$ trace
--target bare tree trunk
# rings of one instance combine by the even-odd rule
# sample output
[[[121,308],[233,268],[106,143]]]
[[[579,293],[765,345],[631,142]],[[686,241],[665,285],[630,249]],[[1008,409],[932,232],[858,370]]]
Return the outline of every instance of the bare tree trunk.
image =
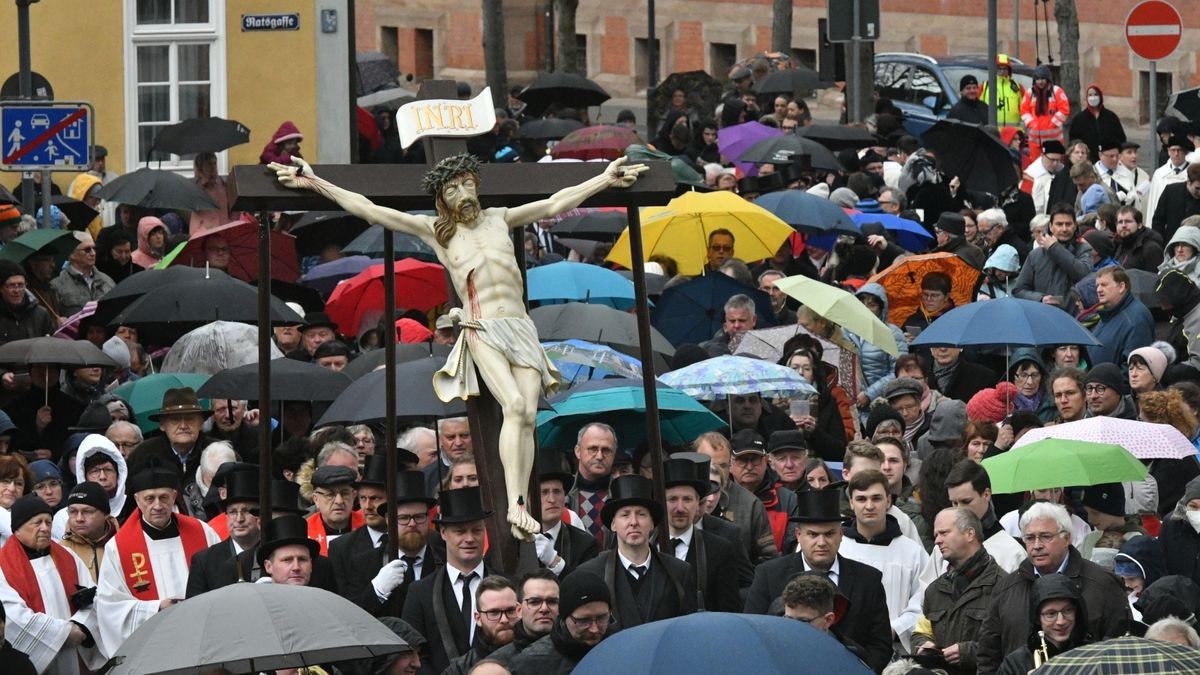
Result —
[[[1054,11],[1059,36],[1060,52],[1060,70],[1057,83],[1062,87],[1068,98],[1072,112],[1080,109],[1081,90],[1079,67],[1079,21],[1075,0],[1055,0]]]
[[[556,23],[556,57],[555,70],[559,72],[566,72],[571,73],[579,71],[577,55],[576,24],[576,14],[579,0],[554,0],[554,11]]]
[[[793,0],[773,0],[772,43],[772,50],[787,54],[791,53],[793,11]]]
[[[502,108],[506,105],[508,92],[504,32],[503,0],[482,0],[483,44],[484,50],[486,81],[491,90],[495,107]]]

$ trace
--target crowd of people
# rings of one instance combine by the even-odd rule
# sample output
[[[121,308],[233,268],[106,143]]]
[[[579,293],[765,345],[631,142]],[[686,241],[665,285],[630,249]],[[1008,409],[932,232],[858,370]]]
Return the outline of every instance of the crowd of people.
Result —
[[[859,235],[796,235],[765,260],[743,260],[733,231],[709,230],[704,274],[724,274],[746,287],[714,310],[725,320],[711,340],[675,346],[671,370],[735,352],[762,319],[796,328],[778,358],[817,392],[809,397],[746,393],[704,403],[728,425],[669,448],[660,467],[644,442],[623,438],[602,414],[579,427],[573,447],[538,448],[536,570],[521,574],[496,566],[485,524],[497,495],[483,491],[475,462],[473,429],[465,416],[403,430],[394,449],[384,447],[381,424],[315,426],[321,403],[289,401],[273,412],[245,400],[201,400],[191,387],[171,387],[145,419],[112,388],[151,375],[173,345],[142,342],[136,324],[111,327],[72,316],[163,257],[172,244],[235,219],[211,155],[196,157],[196,182],[218,202],[218,212],[144,214],[125,205],[101,205],[93,192],[109,178],[101,152],[77,191],[103,214],[71,234],[76,245],[60,268],[52,250],[39,250],[19,264],[0,260],[0,343],[53,334],[68,326],[104,351],[118,367],[7,364],[0,380],[0,596],[5,672],[84,673],[101,668],[155,614],[191,597],[238,583],[294,584],[328,589],[375,616],[409,645],[392,656],[307,668],[311,673],[566,673],[617,631],[700,611],[777,614],[830,634],[874,672],[1020,673],[1077,646],[1130,633],[1200,647],[1194,623],[1200,604],[1200,469],[1196,458],[1148,460],[1144,481],[996,494],[982,460],[1007,453],[1029,430],[1099,417],[1167,424],[1200,446],[1200,270],[1200,162],[1192,160],[1200,130],[1177,120],[1162,127],[1162,165],[1148,176],[1095,85],[1087,89],[1088,108],[1071,117],[1064,94],[1041,68],[1026,92],[1002,68],[999,95],[1020,107],[995,132],[1012,151],[1014,186],[997,195],[974,189],[966,176],[946,175],[934,153],[903,131],[900,112],[883,100],[866,126],[877,144],[838,152],[839,170],[816,170],[802,163],[758,166],[758,176],[745,176],[718,146],[716,130],[754,120],[790,131],[813,123],[803,98],[755,96],[756,70],[744,69],[710,122],[673,96],[653,147],[690,164],[710,187],[750,199],[778,190],[803,190],[868,217]],[[1013,296],[1051,305],[1092,332],[1099,345],[1062,344],[1007,350],[909,344],[956,306],[963,292],[975,303]],[[338,371],[391,337],[391,327],[339,325],[319,310],[275,328],[271,339],[283,355]],[[895,320],[888,288],[869,279],[915,253],[869,215],[899,215],[926,229],[933,246],[979,274],[970,286],[942,270],[911,279],[920,296],[912,315]],[[849,291],[885,325],[900,348],[897,356],[778,290],[775,283],[798,274]],[[567,258],[602,264],[605,246],[583,255],[554,236],[554,218],[528,224],[524,255],[529,267]],[[259,513],[259,425],[272,425],[271,517]],[[451,345],[458,329],[439,312],[406,314],[425,342]],[[298,158],[302,134],[288,122],[270,138],[262,163]],[[0,205],[0,242],[8,244],[30,225],[14,205]],[[953,115],[974,115],[988,94],[968,75]],[[686,281],[668,254],[653,259],[668,288]],[[387,452],[400,455],[395,494],[387,493]],[[484,162],[503,159],[486,138],[474,142]],[[213,241],[203,262],[218,267],[228,251]],[[398,527],[397,557],[386,556],[389,519]],[[665,498],[654,496],[654,476],[663,478]],[[1138,288],[1139,273],[1153,277],[1153,288]],[[505,116],[521,119],[516,98]],[[320,261],[341,256],[332,245]]]

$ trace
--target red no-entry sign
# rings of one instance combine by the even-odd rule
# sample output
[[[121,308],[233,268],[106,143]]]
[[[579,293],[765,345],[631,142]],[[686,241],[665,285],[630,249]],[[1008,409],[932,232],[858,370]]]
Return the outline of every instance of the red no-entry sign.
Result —
[[[1147,0],[1135,6],[1130,12],[1125,23],[1126,40],[1132,51],[1142,58],[1153,61],[1166,58],[1179,46],[1182,34],[1182,21],[1180,15],[1172,5],[1162,0]]]

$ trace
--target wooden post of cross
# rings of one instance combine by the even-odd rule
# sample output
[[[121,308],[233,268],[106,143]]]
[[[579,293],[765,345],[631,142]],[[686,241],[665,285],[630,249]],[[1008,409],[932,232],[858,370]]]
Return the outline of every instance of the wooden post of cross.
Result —
[[[435,137],[426,139],[427,165],[314,165],[316,175],[363,195],[378,205],[404,211],[430,209],[432,200],[420,187],[423,174],[440,159],[466,150],[462,138]],[[518,543],[509,533],[504,476],[498,453],[500,410],[485,386],[480,395],[468,402],[477,467],[485,500],[490,498],[493,515],[487,523],[490,562],[497,568],[513,574],[518,568]],[[479,196],[482,207],[512,207],[544,198],[562,188],[581,183],[605,170],[606,163],[582,163],[554,164],[484,164],[481,172]],[[291,190],[280,185],[274,172],[262,165],[245,165],[232,168],[228,181],[231,208],[244,211],[329,210],[337,207],[315,192]],[[588,200],[583,206],[622,206],[631,210],[631,226],[636,224],[636,207],[663,205],[675,195],[676,185],[668,162],[649,162],[650,167],[631,188],[605,191]],[[418,92],[421,98],[455,98],[456,88],[453,81],[426,81]],[[643,274],[635,274],[640,324],[649,325]],[[533,515],[539,502],[536,477],[530,480],[534,488],[525,500]],[[521,555],[521,564],[534,565],[532,546],[527,545],[528,555]],[[524,255],[519,229],[514,231],[517,255]],[[648,340],[643,346],[643,363],[651,364]],[[658,428],[657,415],[648,414],[647,427]],[[656,457],[661,457],[661,447],[652,447]],[[652,434],[652,446],[659,446],[656,434]],[[262,331],[263,339],[269,339],[269,333]]]

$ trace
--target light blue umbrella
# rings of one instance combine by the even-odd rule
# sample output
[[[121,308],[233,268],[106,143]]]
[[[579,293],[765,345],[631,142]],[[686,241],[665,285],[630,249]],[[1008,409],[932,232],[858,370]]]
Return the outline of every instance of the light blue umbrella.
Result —
[[[639,378],[643,375],[640,360],[606,346],[582,340],[571,339],[563,341],[551,341],[542,343],[547,354],[559,370],[565,380],[572,383],[590,379],[601,379],[612,376],[631,378]]]
[[[757,198],[754,203],[766,209],[793,227],[809,235],[833,233],[858,234],[859,228],[843,209],[827,199],[812,195],[802,190],[784,190],[769,193]]]
[[[527,280],[529,300],[549,304],[573,301],[606,305],[619,310],[628,310],[635,305],[634,285],[630,280],[609,269],[592,264],[564,261],[530,269],[527,275]]]
[[[734,355],[727,355],[704,360],[661,376],[661,381],[699,400],[718,400],[728,396],[758,394],[765,397],[790,396],[799,394],[810,395],[817,393],[816,389],[794,370],[788,367],[758,359]]]
[[[849,216],[859,228],[868,223],[880,223],[884,229],[892,232],[898,244],[906,250],[916,252],[927,250],[935,237],[918,222],[890,214],[878,213],[874,214],[864,213],[859,213]]]
[[[1037,347],[1063,344],[1093,346],[1099,344],[1095,337],[1071,316],[1057,307],[1038,302],[1011,297],[975,302],[953,309],[940,317],[927,328],[912,342],[912,346],[946,346]]]
[[[584,382],[549,400],[553,410],[539,412],[537,419],[539,445],[564,449],[574,446],[579,428],[588,422],[601,421],[614,427],[621,447],[632,447],[646,439],[645,399],[642,380],[614,378]],[[656,388],[663,442],[675,444],[689,443],[702,433],[722,428],[727,424],[689,395],[660,383]]]

